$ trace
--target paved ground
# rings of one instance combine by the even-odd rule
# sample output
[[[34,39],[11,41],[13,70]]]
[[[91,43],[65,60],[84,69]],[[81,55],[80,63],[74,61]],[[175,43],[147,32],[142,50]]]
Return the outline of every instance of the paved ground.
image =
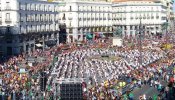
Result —
[[[155,87],[151,87],[148,85],[144,85],[140,88],[136,88],[133,90],[134,98],[136,100],[138,100],[139,96],[145,94],[147,98],[148,97],[150,96],[153,97],[153,95],[158,95],[159,93]],[[167,81],[166,83],[163,79],[162,80],[160,76],[159,79],[161,83],[163,86],[167,86]],[[172,66],[168,68],[167,72],[170,72],[172,70],[173,66]]]
[[[157,92],[156,88],[148,86],[149,85],[145,85],[143,86],[141,87],[143,88],[138,88],[134,89],[133,93],[134,95],[134,99],[137,100],[138,100],[139,96],[145,94],[147,98],[148,97],[151,96],[152,98],[154,94],[158,95],[158,90]]]

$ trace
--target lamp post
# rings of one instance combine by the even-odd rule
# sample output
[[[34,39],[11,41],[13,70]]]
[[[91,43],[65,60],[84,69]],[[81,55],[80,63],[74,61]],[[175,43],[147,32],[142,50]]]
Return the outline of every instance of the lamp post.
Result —
[[[168,19],[166,17],[166,21],[167,22],[163,23],[162,30],[165,30],[166,34],[165,32],[165,48],[164,46],[165,50],[165,53],[167,53],[167,49],[168,37]]]
[[[143,28],[142,30],[141,16],[140,15],[140,19],[139,30],[139,35],[138,33],[139,37],[139,47],[140,59],[139,58],[140,67],[142,64],[142,32]]]
[[[166,32],[166,50],[165,48],[166,51],[165,52],[167,53],[167,49],[168,37],[168,28],[167,30],[168,26],[168,19],[166,17],[166,24],[165,22]]]

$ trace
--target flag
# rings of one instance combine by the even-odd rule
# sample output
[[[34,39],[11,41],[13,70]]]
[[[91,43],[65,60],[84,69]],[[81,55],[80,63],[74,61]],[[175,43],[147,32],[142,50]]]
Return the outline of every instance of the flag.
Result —
[[[48,86],[48,91],[52,90],[51,89],[51,86],[49,84]]]
[[[153,100],[157,100],[157,95],[153,95]]]

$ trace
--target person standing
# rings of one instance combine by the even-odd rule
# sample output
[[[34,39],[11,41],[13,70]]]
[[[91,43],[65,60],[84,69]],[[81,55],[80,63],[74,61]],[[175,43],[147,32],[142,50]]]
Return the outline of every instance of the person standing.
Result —
[[[16,95],[15,90],[12,90],[12,100],[16,100]]]

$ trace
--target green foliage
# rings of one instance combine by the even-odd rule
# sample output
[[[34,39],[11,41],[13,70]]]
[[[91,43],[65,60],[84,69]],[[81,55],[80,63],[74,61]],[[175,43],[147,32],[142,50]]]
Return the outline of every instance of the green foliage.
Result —
[[[113,34],[115,36],[121,37],[122,35],[122,29],[121,28],[117,28]]]
[[[166,22],[162,24],[162,30],[166,30],[167,29],[169,25],[168,22]]]

